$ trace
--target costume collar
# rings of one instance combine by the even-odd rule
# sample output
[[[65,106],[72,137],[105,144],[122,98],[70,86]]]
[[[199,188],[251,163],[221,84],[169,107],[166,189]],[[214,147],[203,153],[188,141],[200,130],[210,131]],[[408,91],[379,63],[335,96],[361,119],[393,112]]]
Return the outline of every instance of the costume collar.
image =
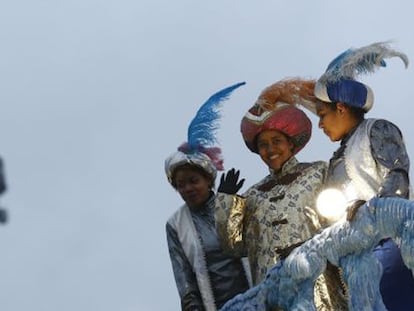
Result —
[[[343,139],[342,139],[340,144],[341,146],[346,145],[350,138],[355,132],[358,127],[366,120],[364,119],[356,125],[348,134],[347,133]]]
[[[290,159],[285,162],[280,170],[281,171],[276,172],[272,169],[269,169],[272,176],[273,177],[278,179],[279,178],[283,177],[283,176],[292,172],[299,162],[294,155]]]

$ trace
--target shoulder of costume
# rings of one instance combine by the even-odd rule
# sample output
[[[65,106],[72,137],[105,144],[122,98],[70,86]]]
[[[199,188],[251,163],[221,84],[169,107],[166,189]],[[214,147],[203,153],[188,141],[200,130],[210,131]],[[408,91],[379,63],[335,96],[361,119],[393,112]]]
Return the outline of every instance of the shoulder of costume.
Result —
[[[374,119],[374,118],[372,119],[374,124],[388,124],[393,126],[397,128],[399,127],[396,124],[389,120],[381,118],[376,118]]]
[[[372,119],[373,121],[372,125],[370,129],[370,132],[372,132],[372,129],[381,133],[382,133],[385,127],[392,128],[394,128],[402,137],[402,133],[399,127],[394,123],[388,120],[384,119]]]
[[[189,207],[185,204],[184,204],[178,209],[168,218],[167,223],[171,224],[169,225],[175,225],[178,221],[179,223],[180,216],[181,218],[183,214],[185,209]]]
[[[307,162],[302,162],[298,163],[297,167],[302,170],[310,169],[314,169],[318,170],[323,169],[327,169],[328,165],[328,163],[320,160],[321,161]]]
[[[245,192],[245,194],[249,194],[248,193],[253,190],[257,190],[257,188],[273,179],[272,175],[270,174],[267,175],[259,181],[254,184],[248,188]]]

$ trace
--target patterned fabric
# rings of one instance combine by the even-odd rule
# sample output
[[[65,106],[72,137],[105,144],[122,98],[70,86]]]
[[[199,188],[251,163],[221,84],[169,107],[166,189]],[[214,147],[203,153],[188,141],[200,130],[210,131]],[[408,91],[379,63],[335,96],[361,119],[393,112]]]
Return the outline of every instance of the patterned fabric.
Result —
[[[173,187],[175,187],[174,181],[173,179],[176,168],[182,166],[186,164],[197,166],[204,170],[211,176],[213,180],[216,178],[217,173],[217,169],[214,163],[210,157],[206,154],[202,152],[186,153],[181,151],[177,151],[170,155],[165,161],[165,172],[167,176],[168,180]]]
[[[220,235],[225,243],[227,248],[235,252],[248,255],[251,267],[254,284],[258,284],[265,277],[267,270],[279,261],[281,251],[291,246],[302,242],[313,236],[316,231],[311,221],[305,214],[305,206],[314,208],[315,199],[322,186],[327,167],[325,162],[318,162],[307,164],[298,162],[294,156],[283,166],[282,171],[277,174],[272,173],[250,188],[241,198],[219,192],[216,199],[216,225]]]
[[[245,255],[249,257],[254,286],[263,281],[269,269],[291,252],[296,247],[316,234],[319,228],[305,212],[305,207],[314,209],[317,195],[322,188],[328,165],[324,162],[300,163],[293,157],[287,161],[278,174],[272,173],[246,191],[242,197],[222,193],[218,193],[216,199],[216,226],[225,248],[239,255]],[[324,274],[319,277],[315,285],[314,291],[317,310],[322,311],[337,310],[335,311],[347,310],[345,299],[339,292],[341,283],[331,274]],[[329,291],[328,287],[333,285],[338,291]]]

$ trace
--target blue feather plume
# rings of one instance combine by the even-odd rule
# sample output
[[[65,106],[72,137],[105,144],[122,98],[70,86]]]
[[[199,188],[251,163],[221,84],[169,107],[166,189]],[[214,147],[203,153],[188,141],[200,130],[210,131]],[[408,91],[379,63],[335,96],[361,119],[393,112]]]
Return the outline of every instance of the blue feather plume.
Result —
[[[377,68],[384,67],[386,66],[385,58],[398,57],[403,61],[405,67],[408,67],[408,57],[404,54],[389,47],[389,42],[378,42],[356,49],[349,49],[337,56],[328,66],[326,71],[319,80],[320,83],[335,82],[341,79],[354,79],[361,74],[373,73]]]
[[[217,141],[215,134],[218,127],[218,121],[220,120],[221,116],[219,109],[222,103],[229,98],[229,95],[236,89],[245,84],[245,82],[241,82],[224,89],[214,94],[200,107],[188,128],[188,145],[191,150],[196,150],[202,147],[206,147],[214,145]]]

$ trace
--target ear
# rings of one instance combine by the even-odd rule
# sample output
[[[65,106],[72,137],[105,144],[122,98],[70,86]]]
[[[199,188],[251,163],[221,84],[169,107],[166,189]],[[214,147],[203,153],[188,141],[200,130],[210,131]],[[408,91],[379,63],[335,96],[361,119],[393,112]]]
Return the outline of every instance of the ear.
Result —
[[[341,102],[337,102],[339,103],[336,103],[336,107],[337,111],[341,114],[343,114],[349,110],[349,107],[345,104]]]
[[[209,174],[207,174],[203,177],[205,177],[208,184],[210,190],[213,190],[215,187],[215,179]]]

